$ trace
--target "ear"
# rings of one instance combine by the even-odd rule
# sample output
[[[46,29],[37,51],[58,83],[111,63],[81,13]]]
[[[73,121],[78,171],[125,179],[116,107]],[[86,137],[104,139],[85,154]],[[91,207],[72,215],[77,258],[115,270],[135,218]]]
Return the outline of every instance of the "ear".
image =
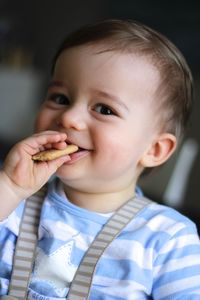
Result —
[[[173,134],[167,133],[163,133],[158,136],[153,142],[150,146],[148,150],[145,152],[140,160],[140,164],[143,168],[148,167],[155,167],[160,165],[167,161],[171,155],[172,155],[176,148],[177,142],[176,138]]]

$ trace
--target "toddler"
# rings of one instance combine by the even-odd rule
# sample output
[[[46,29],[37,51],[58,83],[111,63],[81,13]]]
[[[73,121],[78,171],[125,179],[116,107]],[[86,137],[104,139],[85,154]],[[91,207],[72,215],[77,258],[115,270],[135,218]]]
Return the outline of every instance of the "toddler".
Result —
[[[70,34],[61,45],[53,62],[51,79],[45,100],[37,116],[35,126],[35,134],[16,144],[7,155],[0,174],[0,192],[1,196],[0,215],[0,296],[5,300],[9,292],[16,243],[24,207],[27,199],[41,188],[48,181],[48,190],[44,196],[38,229],[38,238],[35,258],[27,291],[27,299],[64,299],[83,300],[84,288],[78,288],[71,299],[69,295],[75,274],[85,254],[97,236],[120,208],[125,206],[131,198],[136,205],[144,202],[143,196],[136,186],[138,179],[142,173],[163,164],[171,157],[184,132],[191,109],[192,95],[192,76],[185,60],[177,48],[164,36],[144,25],[133,21],[113,20],[105,20],[82,28]],[[188,219],[171,208],[147,200],[147,205],[136,214],[113,239],[102,254],[96,266],[92,279],[92,285],[87,297],[91,300],[156,299],[200,299],[200,244],[195,225]],[[70,144],[78,145],[79,151],[50,161],[34,162],[31,156],[45,149],[64,149]],[[83,282],[85,277],[80,275],[76,282]],[[21,271],[15,283],[20,285]],[[126,217],[132,212],[125,207]],[[17,293],[17,287],[15,297],[22,299]],[[121,224],[122,216],[116,224]],[[109,228],[107,235],[112,234]]]

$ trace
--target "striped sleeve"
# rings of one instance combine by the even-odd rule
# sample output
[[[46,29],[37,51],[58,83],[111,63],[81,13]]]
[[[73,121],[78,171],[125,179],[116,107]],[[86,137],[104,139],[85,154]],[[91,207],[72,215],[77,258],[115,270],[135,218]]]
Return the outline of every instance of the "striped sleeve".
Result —
[[[160,250],[154,262],[154,282],[152,295],[154,300],[185,299],[189,299],[193,300],[200,299],[200,243],[198,235],[195,226],[189,219],[185,227],[180,229],[176,232],[170,238]]]
[[[20,219],[23,212],[24,207],[24,203],[22,201],[15,211],[13,211],[9,217],[1,222],[0,223],[0,296],[6,295],[8,291],[9,281],[11,274],[13,260],[13,256],[16,242],[16,240],[19,230]]]

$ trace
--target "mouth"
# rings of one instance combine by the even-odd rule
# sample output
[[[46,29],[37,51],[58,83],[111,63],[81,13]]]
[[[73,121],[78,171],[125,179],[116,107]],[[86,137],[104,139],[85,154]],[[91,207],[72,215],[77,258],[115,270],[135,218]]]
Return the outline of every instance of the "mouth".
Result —
[[[77,146],[78,147],[78,151],[77,149],[76,153],[83,151],[91,151],[91,149],[88,149],[78,145],[77,143],[72,141],[66,140],[67,147],[68,145],[72,145],[72,144]]]
[[[88,155],[89,155],[89,153],[93,150],[86,148],[85,148],[81,145],[77,145],[79,144],[71,140],[66,140],[66,143],[67,145],[71,145],[72,144],[77,146],[78,148],[79,149],[75,152],[71,154],[70,155],[71,160],[65,163],[66,165],[70,165],[83,158]]]

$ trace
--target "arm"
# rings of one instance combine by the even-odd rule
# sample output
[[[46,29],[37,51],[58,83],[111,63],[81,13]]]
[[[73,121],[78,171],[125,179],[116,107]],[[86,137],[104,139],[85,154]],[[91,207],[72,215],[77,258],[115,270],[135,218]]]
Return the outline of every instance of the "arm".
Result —
[[[11,150],[6,158],[1,171],[0,172],[0,193],[1,197],[0,206],[0,220],[5,219],[18,205],[20,201],[30,196],[42,187],[61,165],[70,159],[69,155],[64,156],[51,161],[37,162],[33,162],[32,156],[38,152],[47,148],[65,149],[66,145],[65,141],[67,137],[66,134],[53,131],[46,131],[34,135],[16,144]]]
[[[154,268],[154,275],[153,298],[158,300],[167,299],[172,299],[176,300],[181,299],[199,299],[200,285],[200,243],[196,228],[193,223],[188,220],[188,221],[185,227],[176,232],[160,250],[158,255],[155,261]]]

